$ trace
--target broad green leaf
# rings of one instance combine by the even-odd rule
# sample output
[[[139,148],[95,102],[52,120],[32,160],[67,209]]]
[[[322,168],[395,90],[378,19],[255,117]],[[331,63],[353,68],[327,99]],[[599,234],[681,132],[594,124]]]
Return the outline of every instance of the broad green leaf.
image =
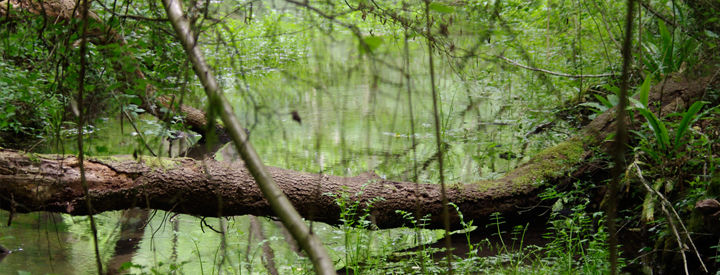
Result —
[[[602,86],[604,89],[614,93],[615,94],[619,94],[619,90],[620,91],[619,87],[612,85],[606,84]]]
[[[454,7],[442,3],[436,2],[434,2],[429,4],[429,9],[440,13],[450,13],[454,12]]]
[[[619,97],[618,96],[614,94],[609,94],[611,95],[608,95],[607,99],[611,105],[613,107],[617,105],[618,105],[619,101]]]
[[[651,75],[647,75],[644,81],[633,96],[634,97],[638,97],[639,102],[641,103],[643,108],[647,108],[648,106],[648,100],[651,80],[653,75],[649,74]]]
[[[658,147],[664,152],[669,148],[669,136],[666,128],[663,122],[658,119],[654,114],[647,109],[638,109],[639,112],[645,117],[649,124],[651,129],[655,135],[657,140]]]
[[[690,125],[695,121],[695,116],[702,108],[707,102],[701,101],[697,101],[686,111],[677,129],[673,149],[677,149],[680,143],[680,140],[683,136],[687,130]]]
[[[134,105],[138,106],[142,105],[142,101],[141,99],[137,97],[132,97],[134,98],[130,98],[129,103],[132,105]]]
[[[615,105],[613,105],[604,97],[600,95],[595,94],[596,99],[606,107],[609,108],[611,108]]]
[[[457,230],[450,232],[450,235],[458,234],[462,234],[469,233],[477,229],[479,227],[472,225],[465,228]]]
[[[646,107],[638,100],[633,97],[629,97],[631,98],[628,98],[629,101],[635,108],[642,109]],[[628,108],[630,108],[629,106]]]
[[[705,34],[709,37],[714,38],[720,38],[720,36],[719,36],[715,33],[709,30],[705,30]]]
[[[671,34],[662,20],[658,20],[658,25],[662,41],[661,42],[662,64],[664,71],[664,73],[668,73],[674,70],[673,55],[674,50],[673,49],[674,45],[673,44],[673,39]]]
[[[579,106],[583,106],[591,108],[594,111],[600,113],[605,111],[609,108],[605,106],[595,102],[585,102],[580,104],[579,105]]]

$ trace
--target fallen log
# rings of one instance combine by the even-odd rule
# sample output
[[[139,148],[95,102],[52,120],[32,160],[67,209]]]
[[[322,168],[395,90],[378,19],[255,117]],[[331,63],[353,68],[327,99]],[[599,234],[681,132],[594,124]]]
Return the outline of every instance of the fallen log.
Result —
[[[250,214],[261,216],[273,216],[272,212],[250,174],[241,162],[196,161],[191,159],[145,158],[140,161],[123,156],[91,159],[84,163],[94,213],[139,207],[203,216],[226,216]],[[541,152],[499,180],[452,184],[448,189],[448,199],[459,207],[465,219],[486,219],[496,211],[507,217],[528,217],[518,210],[533,207],[541,200],[536,196],[545,186],[570,182],[591,170],[585,166],[588,159],[598,148],[606,148],[608,134],[614,131],[614,110],[599,116],[570,139]],[[423,184],[385,180],[371,173],[350,177],[312,174],[273,167],[267,167],[271,174],[299,212],[307,219],[334,224],[340,223],[340,208],[331,194],[337,195],[346,192],[352,199],[366,204],[374,200],[371,210],[373,223],[381,229],[409,225],[396,210],[401,210],[422,216],[431,215],[427,228],[442,228],[440,186],[436,184]],[[88,214],[81,186],[77,158],[73,156],[44,155],[28,154],[0,148],[0,208],[17,212],[48,211],[82,215]],[[650,101],[660,103],[664,114],[683,110],[703,95],[710,78],[687,80],[678,76],[670,76],[668,80],[652,88]],[[459,221],[458,216],[453,214],[450,221],[457,226]]]

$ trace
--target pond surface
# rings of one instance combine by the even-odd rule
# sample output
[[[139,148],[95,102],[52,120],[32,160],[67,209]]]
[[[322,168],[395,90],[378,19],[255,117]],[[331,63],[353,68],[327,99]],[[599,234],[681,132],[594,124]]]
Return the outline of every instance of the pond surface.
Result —
[[[343,87],[328,87],[326,91],[311,90],[285,102],[272,102],[275,114],[269,117],[258,116],[259,123],[251,126],[251,140],[267,165],[299,170],[350,176],[372,170],[384,177],[401,180],[411,180],[413,160],[411,134],[407,123],[409,115],[398,89],[378,91],[373,103],[367,103],[372,91],[360,79],[354,84]],[[268,243],[275,253],[275,263],[281,274],[303,274],[311,271],[311,265],[289,245],[282,227],[267,218],[259,218],[265,242],[251,235],[249,216],[233,217],[225,220],[178,215],[161,211],[146,213],[146,226],[127,230],[137,230],[140,239],[125,261],[132,261],[129,271],[146,273],[155,270],[164,273],[176,271],[185,274],[215,274],[221,264],[222,269],[234,274],[265,272],[262,259],[262,246]],[[446,118],[448,126],[444,134],[449,145],[447,175],[450,182],[470,182],[485,178],[498,177],[517,164],[518,159],[507,160],[500,157],[501,153],[525,154],[552,141],[534,141],[541,145],[525,146],[518,130],[532,123],[507,118],[519,113],[533,110],[522,110],[523,104],[510,105],[502,94],[484,92],[474,100],[480,101],[476,112],[457,118]],[[0,244],[14,251],[0,263],[0,275],[26,270],[30,274],[91,274],[96,272],[92,241],[87,218],[48,213],[18,214],[9,227],[3,225]],[[416,246],[416,230],[407,228],[373,231],[340,228],[314,223],[314,230],[327,246],[335,262],[341,267],[349,252],[351,259],[361,260]],[[105,119],[96,124],[87,142],[89,154],[131,154],[142,147],[134,130],[126,125],[123,133],[118,132],[119,122],[115,119]],[[433,122],[428,110],[428,95],[417,97],[415,112],[418,166],[428,166],[420,169],[420,182],[436,182],[437,173],[436,162],[429,161],[435,151]],[[122,219],[123,211],[98,214],[100,251],[106,265],[117,261],[118,246],[122,243],[126,221]],[[149,116],[138,116],[137,125],[156,152],[167,151],[167,143],[163,144],[164,126]],[[450,80],[442,79],[444,109],[456,113],[453,106],[467,106],[468,102],[462,91],[450,89]],[[427,244],[441,237],[442,231],[421,230],[421,240]],[[237,156],[225,147],[216,158],[229,161]],[[243,99],[231,91],[229,95],[241,114]],[[69,136],[65,141],[65,152],[73,153],[75,144]],[[302,124],[293,121],[289,113],[295,109],[302,115]],[[227,234],[222,235],[212,230],[224,227]],[[497,119],[493,115],[499,112],[507,119]],[[7,212],[1,212],[0,220],[7,220]]]
[[[390,179],[411,181],[415,178],[413,166],[418,166],[418,182],[438,183],[435,135],[427,57],[422,41],[410,40],[410,70],[413,114],[409,109],[407,83],[403,73],[396,68],[403,68],[403,59],[398,50],[402,45],[376,53],[377,61],[357,53],[355,45],[314,35],[308,48],[284,49],[281,41],[264,48],[266,55],[293,52],[303,58],[285,67],[268,65],[247,71],[247,75],[222,74],[221,81],[237,115],[251,133],[251,142],[267,165],[316,173],[350,176],[369,171]],[[559,104],[558,95],[573,94],[573,89],[541,91],[534,74],[526,72],[506,72],[500,67],[488,69],[479,63],[458,74],[448,61],[438,57],[436,72],[443,141],[446,147],[446,178],[448,182],[472,182],[499,177],[541,149],[565,139],[574,130],[556,119],[552,110]],[[311,266],[303,256],[295,252],[284,231],[274,220],[258,218],[262,239],[252,227],[252,217],[202,218],[157,211],[137,213],[118,211],[96,214],[101,257],[106,265],[126,266],[133,273],[219,274],[220,269],[234,274],[265,273],[262,246],[266,244],[275,252],[275,264],[282,274],[303,274],[311,271]],[[90,274],[96,272],[93,245],[87,218],[48,213],[16,214],[11,226],[1,225],[0,244],[14,252],[0,261],[0,274]],[[404,228],[374,231],[336,227],[313,222],[313,229],[325,243],[338,267],[345,266],[346,260],[360,261],[408,248],[437,240],[443,232]],[[168,126],[143,113],[135,117],[137,131],[111,113],[88,128],[85,152],[90,155],[150,154],[139,140],[143,136],[153,152],[168,156]],[[43,150],[49,153],[77,153],[73,131],[68,129],[60,143],[48,142]],[[537,134],[529,133],[538,126],[557,120],[553,130]],[[226,147],[215,158],[231,162],[237,156]],[[414,120],[415,153],[410,122],[411,114]],[[291,118],[293,110],[301,116],[301,124]],[[0,220],[6,221],[9,213],[0,211]]]

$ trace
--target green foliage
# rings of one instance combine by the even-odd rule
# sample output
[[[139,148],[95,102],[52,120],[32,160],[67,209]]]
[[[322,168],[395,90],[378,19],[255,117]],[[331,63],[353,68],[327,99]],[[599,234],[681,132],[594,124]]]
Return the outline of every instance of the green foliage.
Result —
[[[605,85],[602,87],[611,92],[606,96],[599,94],[593,94],[600,104],[593,102],[586,102],[579,105],[584,106],[594,109],[597,114],[603,113],[616,106],[619,102],[619,95],[620,91],[618,87],[610,85]],[[654,75],[648,75],[643,82],[628,99],[636,108],[647,108],[648,106],[650,88],[654,78]],[[633,106],[628,106],[628,110],[632,110]]]
[[[696,115],[707,102],[702,101],[698,101],[693,103],[690,107],[682,116],[682,120],[678,125],[676,131],[676,137],[675,135],[673,150],[677,150],[680,145],[681,147],[681,140],[685,135],[689,126],[702,117],[702,115],[696,117]]]
[[[684,62],[686,67],[693,67],[697,59],[693,54],[699,46],[696,40],[677,28],[670,30],[662,20],[658,19],[657,22],[658,33],[652,32],[644,32],[642,60],[648,70],[666,75],[680,70]]]
[[[328,193],[326,195],[333,198],[340,209],[340,220],[343,224],[345,252],[344,265],[346,271],[352,270],[359,273],[362,269],[360,264],[369,259],[369,255],[370,236],[357,229],[372,229],[372,222],[368,219],[373,204],[384,199],[380,197],[372,199],[366,202],[355,199],[362,196],[367,185],[363,185],[360,191],[353,194],[346,192],[341,192],[340,194]]]
[[[477,248],[471,241],[471,232],[475,231],[478,227],[473,225],[473,220],[466,221],[458,206],[450,201],[449,205],[454,208],[457,213],[461,223],[462,229],[457,231],[451,232],[451,234],[463,233],[466,238],[467,244],[469,248],[468,256],[470,257],[477,256]]]
[[[629,99],[629,100],[633,102],[637,108],[647,108],[649,101],[649,93],[653,77],[652,75],[648,75],[645,79],[641,85],[636,91]]]
[[[358,47],[360,53],[371,53],[381,45],[385,42],[382,38],[383,37],[375,36],[366,36],[368,37],[363,37]]]
[[[439,12],[437,13],[442,13],[446,14],[454,12],[455,10],[453,7],[439,2],[433,2],[429,4],[429,9],[432,11]]]
[[[552,188],[547,188],[541,196],[544,200],[556,200],[553,206],[549,227],[550,232],[544,236],[551,241],[546,245],[547,255],[543,260],[556,272],[570,274],[578,272],[583,273],[604,273],[609,270],[607,243],[608,234],[604,226],[604,216],[602,212],[588,212],[587,208],[590,203],[589,194],[584,192],[585,188],[592,188],[583,183],[575,183],[573,191],[559,192]]]
[[[615,28],[623,12],[623,2],[523,1],[433,1],[429,7],[434,27],[425,31],[424,2],[350,0],[342,4],[326,1],[297,1],[315,7],[316,11],[283,2],[297,11],[274,2],[211,2],[210,17],[196,20],[200,46],[241,118],[252,130],[252,142],[269,165],[344,176],[373,169],[390,179],[408,178],[417,160],[420,182],[437,182],[438,175],[429,109],[426,34],[431,33],[435,51],[442,120],[442,143],[446,158],[448,179],[458,183],[500,177],[535,153],[572,135],[575,131],[556,110],[565,99],[581,96],[590,87],[605,85],[608,95],[594,95],[598,101],[584,104],[602,113],[618,104],[618,90],[609,79],[588,78],[570,79],[527,70],[496,60],[500,55],[533,67],[573,74],[592,74],[618,70],[619,51],[612,42],[622,36]],[[90,45],[86,89],[99,100],[86,104],[102,111],[83,131],[88,135],[88,154],[127,154],[141,146],[136,135],[144,134],[155,149],[168,135],[168,129],[182,130],[182,117],[173,117],[169,123],[148,116],[141,99],[148,84],[157,88],[156,95],[182,95],[186,104],[202,106],[208,103],[166,21],[137,20],[97,8],[98,15],[126,38],[127,44]],[[64,111],[78,84],[77,48],[54,45],[73,45],[79,36],[65,27],[41,29],[41,20],[30,19],[29,26],[18,25],[18,31],[0,28],[0,54],[0,132],[45,138],[51,131],[69,144],[78,133]],[[603,216],[590,210],[588,194],[547,191],[546,197],[554,200],[547,247],[526,246],[524,240],[528,225],[507,226],[497,213],[487,227],[465,218],[455,205],[463,229],[452,234],[464,234],[470,253],[452,264],[462,273],[506,273],[513,274],[602,273],[607,271]],[[662,118],[650,111],[649,88],[659,77],[694,65],[698,43],[679,28],[670,28],[647,13],[642,13],[643,40],[640,54],[648,76],[636,90],[631,109],[645,117],[645,129],[636,132],[641,141],[637,149],[658,160],[670,160],[692,148],[708,159],[689,158],[688,167],[708,167],[707,177],[695,176],[687,199],[681,203],[686,210],[713,187],[708,178],[717,177],[718,160],[713,155],[713,141],[692,126],[713,108],[702,112],[703,103],[695,103],[685,112]],[[442,237],[442,231],[425,230],[429,216],[415,217],[408,211],[397,210],[411,228],[377,231],[369,220],[369,210],[380,199],[363,202],[355,200],[364,192],[329,194],[340,207],[341,228],[315,224],[314,229],[333,250],[336,262],[357,273],[444,273],[444,267],[433,261],[432,254],[442,252],[427,245]],[[160,239],[189,238],[179,249],[192,258],[169,259],[152,239],[126,268],[139,274],[200,273],[215,269],[220,254],[233,259],[229,273],[244,273],[259,265],[260,243],[251,243],[241,220],[222,236],[224,251],[206,243],[220,243],[218,236],[185,230],[163,234],[162,224],[153,224]],[[306,260],[290,251],[271,221],[265,222],[271,233],[267,241],[291,264],[301,263],[285,272],[308,273]],[[162,18],[163,10],[154,2],[124,2],[124,11],[148,18]],[[472,243],[471,234],[480,227],[500,238],[499,243]],[[412,87],[415,129],[411,134],[404,87]],[[125,121],[121,132],[115,110],[127,111],[139,128],[136,133]],[[538,135],[529,133],[548,121],[558,121],[552,129]],[[493,257],[479,257],[482,248],[491,246],[501,253]],[[300,126],[287,117],[292,109],[304,115]],[[125,79],[138,68],[147,75],[147,80]],[[653,211],[653,197],[647,196],[644,211]],[[403,56],[404,39],[408,37],[408,57]],[[706,37],[717,39],[717,32],[705,30]],[[415,246],[418,252],[396,252]],[[400,69],[406,57],[410,67]],[[411,137],[417,138],[418,144],[412,148]],[[574,186],[578,190],[590,190],[588,186]],[[185,217],[195,225],[199,223],[195,218]],[[64,74],[55,76],[56,65]],[[657,180],[658,189],[667,181]]]
[[[686,112],[679,114],[682,118],[675,130],[675,137],[671,138],[666,126],[666,122],[659,120],[650,109],[643,107],[639,107],[635,109],[646,119],[648,126],[655,137],[655,143],[650,142],[647,136],[639,132],[636,132],[642,140],[641,143],[641,149],[656,160],[663,158],[667,158],[673,155],[684,144],[683,140],[688,132],[687,129],[696,121],[701,118],[703,114],[697,115],[698,113],[707,102],[699,101],[694,103],[690,107]]]
[[[16,143],[28,139],[38,139],[52,131],[54,126],[58,123],[58,112],[62,112],[64,97],[44,90],[48,85],[44,79],[48,76],[36,71],[32,71],[0,61],[0,104],[0,143]],[[37,85],[41,83],[46,83],[45,85]]]
[[[637,109],[646,119],[650,128],[655,135],[658,148],[660,152],[666,153],[670,147],[670,142],[669,135],[664,123],[657,118],[651,110],[643,108]]]

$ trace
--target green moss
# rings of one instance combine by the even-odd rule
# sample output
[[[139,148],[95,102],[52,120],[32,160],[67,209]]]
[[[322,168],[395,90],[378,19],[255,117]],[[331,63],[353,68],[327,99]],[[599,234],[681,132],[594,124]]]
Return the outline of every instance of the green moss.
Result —
[[[182,158],[167,158],[149,157],[145,157],[141,159],[143,164],[152,169],[159,169],[166,170],[180,165]],[[139,161],[129,155],[118,155],[116,156],[104,156],[94,157],[91,159],[104,163],[112,163],[135,162]]]
[[[40,158],[37,154],[33,153],[29,153],[25,155],[29,158],[27,159],[33,163],[36,164],[40,163]]]
[[[165,170],[171,168],[173,168],[179,165],[179,160],[172,159],[168,158],[164,158],[152,157],[151,158],[143,159],[146,165],[151,168],[156,169],[161,169]]]
[[[448,189],[459,191],[459,192],[463,191],[464,185],[460,183],[453,183],[448,186],[450,188]]]
[[[575,137],[567,141],[546,149],[537,155],[526,165],[521,167],[517,177],[511,180],[516,188],[523,188],[532,185],[541,185],[546,179],[561,176],[566,173],[582,160],[585,150],[583,139]]]
[[[576,162],[581,160],[581,158],[585,152],[585,148],[584,146],[585,142],[583,138],[575,137],[566,141],[555,146],[549,148],[545,150],[538,154],[539,157],[545,157],[543,156],[551,157],[564,163],[569,161],[570,162]]]
[[[134,157],[133,159],[132,156],[128,155],[117,155],[115,156],[103,156],[93,157],[93,159],[105,162],[119,162],[134,161]]]
[[[481,192],[485,192],[491,189],[492,188],[500,187],[500,186],[505,184],[505,182],[500,180],[490,181],[492,180],[486,180],[475,183],[477,184],[477,190]]]
[[[508,186],[514,190],[510,191],[519,191],[528,187],[541,185],[551,178],[560,177],[573,169],[575,165],[582,161],[584,155],[586,150],[584,145],[588,141],[584,136],[571,138],[567,141],[546,149],[540,152],[527,163],[508,173],[504,179],[489,181],[482,181],[475,183],[478,187],[478,191],[484,192],[494,188]]]

